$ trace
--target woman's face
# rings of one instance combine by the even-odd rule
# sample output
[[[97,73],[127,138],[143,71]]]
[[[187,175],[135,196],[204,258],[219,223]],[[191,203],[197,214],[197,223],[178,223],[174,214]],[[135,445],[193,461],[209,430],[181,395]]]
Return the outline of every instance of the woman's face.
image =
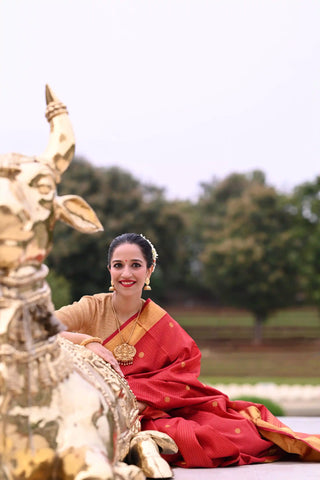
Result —
[[[154,267],[147,268],[147,263],[139,246],[135,244],[124,243],[115,248],[110,263],[109,271],[114,285],[115,290],[119,293],[127,295],[134,294],[138,294],[140,295],[146,279],[150,277]]]

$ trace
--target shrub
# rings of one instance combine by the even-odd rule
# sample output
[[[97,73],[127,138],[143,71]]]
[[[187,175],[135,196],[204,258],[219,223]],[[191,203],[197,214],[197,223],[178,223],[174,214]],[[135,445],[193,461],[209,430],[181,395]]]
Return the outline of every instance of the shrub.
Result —
[[[278,416],[282,416],[284,415],[284,411],[281,406],[272,400],[268,398],[259,397],[247,395],[244,395],[233,400],[240,400],[252,402],[252,403],[263,404],[273,415]]]

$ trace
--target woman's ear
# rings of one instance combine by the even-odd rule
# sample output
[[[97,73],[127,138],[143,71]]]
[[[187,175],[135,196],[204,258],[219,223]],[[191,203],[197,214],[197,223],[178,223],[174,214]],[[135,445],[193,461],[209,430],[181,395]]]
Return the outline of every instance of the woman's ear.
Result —
[[[148,275],[150,279],[152,272],[153,274],[154,269],[154,265],[152,265],[152,266],[148,268]]]
[[[109,266],[107,266],[107,270],[110,276],[110,280],[112,278],[111,275],[111,271]]]

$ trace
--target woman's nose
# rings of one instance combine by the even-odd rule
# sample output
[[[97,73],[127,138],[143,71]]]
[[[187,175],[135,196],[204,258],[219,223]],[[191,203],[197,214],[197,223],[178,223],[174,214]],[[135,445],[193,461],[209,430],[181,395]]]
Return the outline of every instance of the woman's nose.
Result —
[[[122,271],[122,275],[126,276],[130,276],[131,274],[131,269],[129,265],[125,264],[123,269]]]

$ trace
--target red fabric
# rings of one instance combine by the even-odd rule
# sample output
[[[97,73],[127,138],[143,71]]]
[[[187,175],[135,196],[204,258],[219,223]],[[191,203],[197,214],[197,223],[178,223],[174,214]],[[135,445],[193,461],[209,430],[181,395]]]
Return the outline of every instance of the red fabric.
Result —
[[[269,440],[262,438],[256,426],[251,419],[245,417],[240,411],[246,411],[247,407],[253,405],[260,411],[261,418],[268,422],[267,429],[271,424],[271,430],[285,426],[263,406],[241,401],[232,402],[222,392],[203,384],[199,381],[201,353],[192,338],[163,310],[161,316],[149,329],[146,327],[142,337],[135,345],[137,352],[133,364],[121,367],[131,388],[138,400],[148,405],[141,417],[142,429],[158,430],[166,433],[175,440],[179,449],[179,454],[165,457],[171,464],[186,467],[214,467],[235,464],[241,465],[276,460],[284,456],[285,452]],[[146,320],[156,306],[152,301],[148,301],[143,312]]]

